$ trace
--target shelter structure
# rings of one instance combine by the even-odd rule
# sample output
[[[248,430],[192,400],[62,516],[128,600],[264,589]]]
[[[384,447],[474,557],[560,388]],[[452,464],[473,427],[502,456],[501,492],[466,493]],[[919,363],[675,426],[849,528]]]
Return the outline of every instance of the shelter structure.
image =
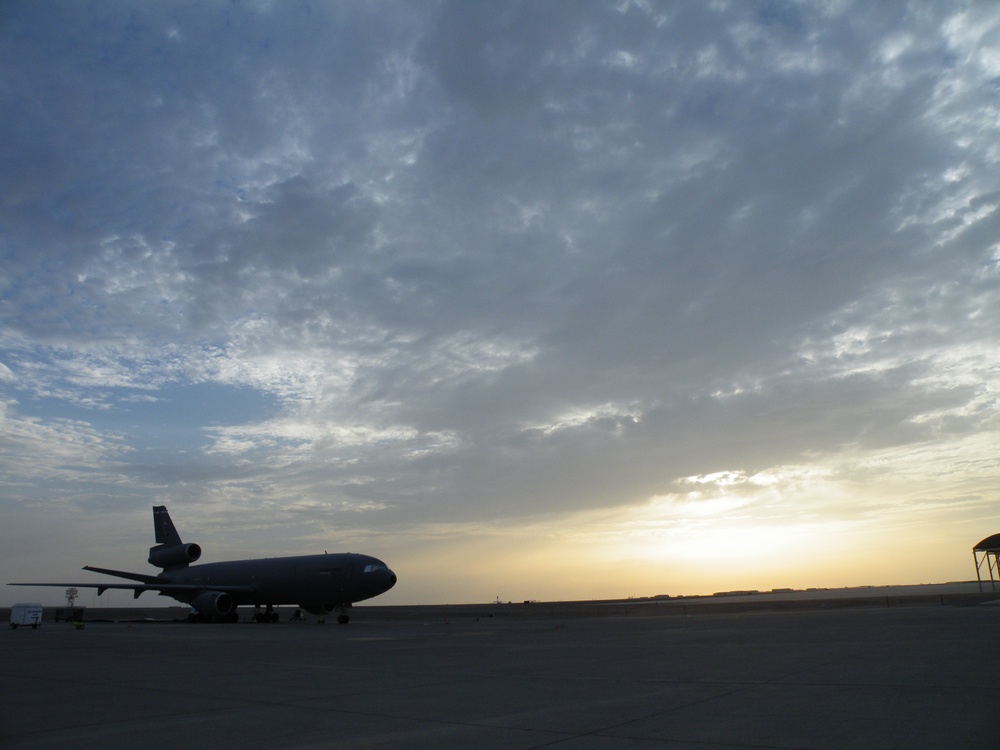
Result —
[[[973,547],[973,551],[980,591],[983,587],[983,579],[981,573],[982,564],[986,564],[992,589],[996,590],[996,582],[1000,581],[1000,533],[985,538]]]

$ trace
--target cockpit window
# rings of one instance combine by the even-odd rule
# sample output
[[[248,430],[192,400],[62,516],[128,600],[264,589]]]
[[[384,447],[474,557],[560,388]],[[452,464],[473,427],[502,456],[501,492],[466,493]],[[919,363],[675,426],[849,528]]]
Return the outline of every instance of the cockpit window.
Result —
[[[369,573],[380,570],[387,570],[387,566],[383,563],[378,563],[374,564],[368,564],[364,566],[363,573]]]

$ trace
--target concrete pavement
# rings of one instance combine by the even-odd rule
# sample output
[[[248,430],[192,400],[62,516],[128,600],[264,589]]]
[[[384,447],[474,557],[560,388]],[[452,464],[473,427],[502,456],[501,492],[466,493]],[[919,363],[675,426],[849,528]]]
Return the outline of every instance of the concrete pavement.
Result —
[[[259,745],[286,748],[545,748],[596,750],[603,748],[786,749],[1000,747],[1000,690],[995,677],[1000,658],[1000,607],[982,605],[722,613],[660,616],[651,608],[603,617],[579,617],[568,607],[534,618],[528,609],[499,607],[492,618],[436,607],[425,616],[389,617],[357,607],[350,625],[303,623],[213,625],[90,623],[81,631],[63,623],[0,633],[0,748],[176,747],[192,742],[221,749]]]

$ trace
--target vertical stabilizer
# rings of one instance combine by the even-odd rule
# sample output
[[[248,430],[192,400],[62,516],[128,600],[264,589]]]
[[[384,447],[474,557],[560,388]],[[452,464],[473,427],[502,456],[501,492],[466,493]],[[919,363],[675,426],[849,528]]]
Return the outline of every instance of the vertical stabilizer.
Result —
[[[169,547],[177,546],[182,544],[181,539],[173,524],[168,512],[166,506],[153,506],[153,514],[155,541],[159,544]]]

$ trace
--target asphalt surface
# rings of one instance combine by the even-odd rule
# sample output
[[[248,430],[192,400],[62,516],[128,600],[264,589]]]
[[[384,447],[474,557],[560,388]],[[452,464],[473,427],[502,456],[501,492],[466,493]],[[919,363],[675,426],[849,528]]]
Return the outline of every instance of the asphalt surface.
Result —
[[[901,607],[864,607],[829,610],[728,612],[662,616],[655,609],[609,610],[607,616],[578,617],[571,608],[533,617],[529,608],[498,608],[494,616],[439,608],[401,618],[355,609],[350,625],[303,623],[207,625],[193,624],[87,623],[84,629],[46,621],[40,629],[0,630],[0,748],[177,748],[193,743],[218,748],[439,748],[597,750],[601,748],[796,748],[1000,748],[1000,687],[996,678],[1000,657],[1000,605],[924,605]]]

